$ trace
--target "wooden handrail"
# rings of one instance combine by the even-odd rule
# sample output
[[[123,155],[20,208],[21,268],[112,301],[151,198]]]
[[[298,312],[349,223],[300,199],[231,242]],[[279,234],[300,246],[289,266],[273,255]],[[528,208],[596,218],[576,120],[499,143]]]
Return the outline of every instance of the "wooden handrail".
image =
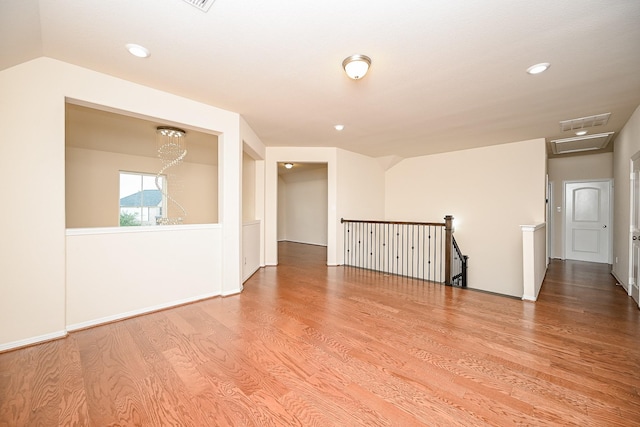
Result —
[[[407,225],[416,225],[437,226],[441,226],[445,227],[447,223],[443,222],[442,223],[432,222],[412,222],[390,221],[366,220],[352,220],[341,218],[341,223],[347,222],[360,223],[386,224]],[[453,217],[450,218],[453,219]]]

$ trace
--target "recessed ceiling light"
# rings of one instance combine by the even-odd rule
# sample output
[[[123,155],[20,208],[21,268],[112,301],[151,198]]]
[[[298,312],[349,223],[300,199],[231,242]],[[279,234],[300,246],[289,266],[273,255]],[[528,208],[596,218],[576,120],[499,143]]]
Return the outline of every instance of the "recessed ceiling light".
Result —
[[[541,63],[533,65],[527,69],[527,73],[528,73],[532,75],[539,74],[545,71],[550,67],[550,63]]]
[[[344,125],[338,124],[333,127],[338,131],[342,131],[344,129]]]
[[[580,130],[582,131],[578,131],[574,133],[578,136],[582,136],[587,134],[588,132],[585,130]]]
[[[284,166],[286,169],[289,169],[293,168],[293,164],[291,163],[285,163]]]
[[[133,55],[140,58],[146,58],[150,56],[150,54],[149,50],[142,46],[135,44],[127,44],[126,47],[129,52]]]

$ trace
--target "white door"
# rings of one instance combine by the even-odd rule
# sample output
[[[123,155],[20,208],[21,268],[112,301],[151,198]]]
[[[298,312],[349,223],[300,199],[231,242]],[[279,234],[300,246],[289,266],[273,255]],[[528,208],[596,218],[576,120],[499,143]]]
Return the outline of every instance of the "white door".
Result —
[[[640,285],[640,195],[640,152],[632,157],[631,192],[630,235],[631,247],[630,280],[629,279],[628,293],[631,297],[635,295]],[[640,295],[637,300],[640,307]],[[637,290],[634,291],[634,285]]]
[[[610,194],[611,180],[605,181],[581,182],[565,182],[565,259],[604,263],[610,263]]]

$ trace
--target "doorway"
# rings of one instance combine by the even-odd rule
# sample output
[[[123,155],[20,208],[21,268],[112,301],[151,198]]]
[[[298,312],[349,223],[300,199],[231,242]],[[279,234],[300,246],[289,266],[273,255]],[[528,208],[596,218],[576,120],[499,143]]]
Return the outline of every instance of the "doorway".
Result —
[[[602,263],[611,263],[611,199],[612,180],[587,181],[566,181],[564,185],[565,216],[564,221],[565,259]]]
[[[328,247],[328,163],[292,163],[286,162],[278,164],[278,175],[277,240]],[[291,168],[284,167],[287,163]]]

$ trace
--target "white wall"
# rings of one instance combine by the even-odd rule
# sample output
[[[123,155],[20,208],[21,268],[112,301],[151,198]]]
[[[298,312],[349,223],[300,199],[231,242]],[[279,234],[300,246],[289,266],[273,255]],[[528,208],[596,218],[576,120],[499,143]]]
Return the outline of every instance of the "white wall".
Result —
[[[67,230],[67,296],[66,319],[68,330],[78,329],[182,303],[190,302],[221,294],[221,227],[217,225],[196,225],[198,226],[134,227],[121,228],[117,230],[96,228]]]
[[[243,224],[243,282],[245,281],[260,268],[260,254],[261,226],[260,221],[250,221]]]
[[[469,256],[469,287],[519,297],[523,296],[522,238],[520,225],[543,223],[545,216],[545,196],[546,152],[544,138],[480,148],[406,159],[389,169],[386,174],[386,219],[402,221],[442,221],[446,214],[454,215],[455,236],[464,254]]]
[[[640,107],[638,107],[622,130],[616,137],[614,143],[614,216],[613,225],[614,229],[613,266],[613,274],[624,287],[628,289],[630,274],[630,238],[629,234],[630,224],[630,176],[631,170],[630,161],[632,156],[640,151]],[[639,294],[635,290],[633,296],[636,301],[640,300]]]
[[[338,218],[357,220],[385,220],[385,171],[377,159],[344,150],[338,148],[337,152],[338,172],[338,186],[337,190],[338,206]],[[339,265],[344,262],[343,239],[344,241],[343,225],[338,223],[338,233],[337,240]]]
[[[23,209],[2,210],[2,223],[12,225],[3,232],[0,261],[0,349],[18,346],[65,334],[65,313],[65,103],[68,98],[81,105],[94,106],[143,118],[157,118],[167,123],[184,125],[188,129],[219,134],[220,192],[219,216],[223,251],[219,262],[222,267],[221,295],[239,292],[241,284],[241,178],[242,146],[240,138],[240,118],[237,114],[58,61],[43,57],[0,72],[0,116],[3,120],[4,138],[12,143],[0,144],[0,181],[2,185],[2,198]]]
[[[305,169],[281,175],[279,181],[278,191],[280,203],[278,214],[279,218],[278,225],[278,234],[279,240],[286,240],[294,242],[326,246],[327,242],[328,184],[326,166],[314,169]]]
[[[564,250],[563,240],[564,232],[564,195],[563,182],[574,180],[597,180],[613,178],[613,153],[603,153],[586,155],[557,158],[548,159],[548,169],[549,181],[552,185],[552,200],[550,200],[552,211],[552,221],[550,221],[552,232],[551,250],[550,257],[555,258],[563,258]],[[560,212],[558,212],[558,207],[560,207]]]
[[[27,344],[65,334],[65,290],[64,123],[64,95],[56,84],[60,75],[46,76],[49,60],[39,60],[0,71],[0,115],[3,125],[3,141],[0,145],[0,180],[2,198],[18,209],[1,209],[0,222],[4,224],[0,246],[0,349]]]
[[[253,220],[259,221],[260,230],[258,240],[250,239],[253,242],[257,242],[259,254],[259,266],[265,266],[265,220],[265,165],[266,147],[244,119],[240,116],[240,135],[243,142],[243,155],[248,156],[252,160],[252,164],[248,167],[252,170],[245,173],[243,166],[242,184],[243,190],[243,218],[248,221]],[[245,189],[253,194],[244,195]],[[246,183],[245,180],[253,180],[253,183]],[[246,265],[242,268],[246,271]]]
[[[243,151],[242,185],[243,190],[242,193],[242,204],[243,222],[256,220],[256,208],[255,204],[256,192],[256,161]]]

